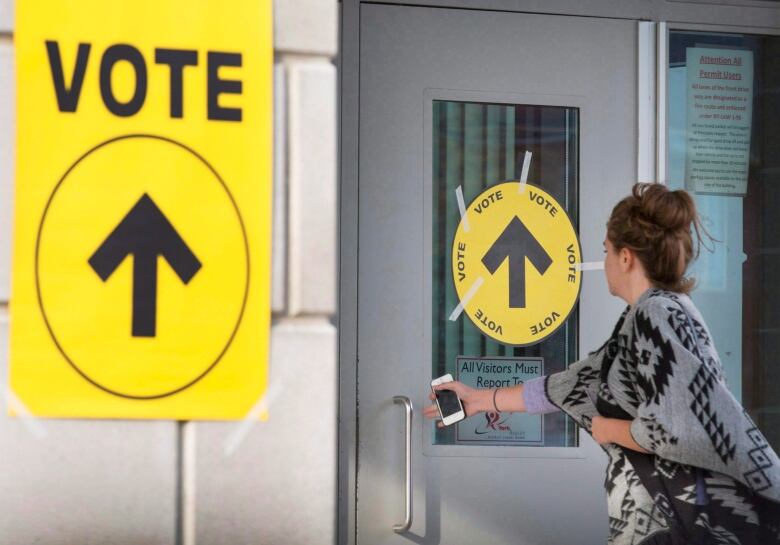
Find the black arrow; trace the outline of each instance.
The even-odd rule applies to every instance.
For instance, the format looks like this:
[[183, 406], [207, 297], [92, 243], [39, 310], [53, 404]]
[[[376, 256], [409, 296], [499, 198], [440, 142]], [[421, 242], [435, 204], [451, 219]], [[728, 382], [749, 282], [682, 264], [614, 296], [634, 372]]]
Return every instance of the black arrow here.
[[133, 306], [132, 337], [154, 337], [156, 333], [157, 265], [159, 255], [163, 256], [184, 284], [188, 283], [201, 268], [201, 264], [162, 212], [148, 195], [144, 194], [90, 258], [88, 262], [98, 275], [105, 282], [129, 254], [133, 254]]
[[508, 258], [509, 274], [509, 308], [525, 308], [525, 258], [527, 257], [540, 274], [544, 274], [552, 263], [552, 259], [519, 218], [515, 216], [482, 258], [483, 263], [490, 273], [494, 274], [501, 264]]

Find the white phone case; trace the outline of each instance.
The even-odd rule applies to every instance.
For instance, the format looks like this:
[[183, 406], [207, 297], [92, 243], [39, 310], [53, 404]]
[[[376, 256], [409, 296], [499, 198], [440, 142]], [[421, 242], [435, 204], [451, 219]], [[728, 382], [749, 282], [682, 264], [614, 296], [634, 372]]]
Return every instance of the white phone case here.
[[[436, 402], [439, 412], [442, 417], [442, 423], [446, 426], [448, 426], [464, 419], [465, 419], [465, 411], [459, 398], [457, 398], [460, 407], [460, 411], [451, 414], [446, 417], [443, 417], [439, 402], [437, 397]], [[431, 381], [431, 385], [432, 389], [436, 385], [454, 381], [451, 374], [446, 374]]]

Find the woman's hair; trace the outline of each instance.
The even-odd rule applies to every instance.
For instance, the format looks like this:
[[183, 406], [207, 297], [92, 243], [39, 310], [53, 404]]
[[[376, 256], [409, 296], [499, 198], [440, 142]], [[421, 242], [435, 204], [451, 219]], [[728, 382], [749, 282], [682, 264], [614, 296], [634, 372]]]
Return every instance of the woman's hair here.
[[[664, 185], [652, 183], [638, 183], [633, 186], [631, 195], [623, 199], [615, 206], [607, 223], [607, 237], [617, 251], [627, 248], [634, 252], [642, 264], [650, 282], [658, 288], [681, 293], [689, 293], [695, 285], [695, 280], [685, 276], [688, 265], [699, 254], [703, 233], [711, 239], [701, 223], [692, 197], [684, 190], [671, 191]], [[694, 232], [696, 236], [695, 254], [693, 239]]]

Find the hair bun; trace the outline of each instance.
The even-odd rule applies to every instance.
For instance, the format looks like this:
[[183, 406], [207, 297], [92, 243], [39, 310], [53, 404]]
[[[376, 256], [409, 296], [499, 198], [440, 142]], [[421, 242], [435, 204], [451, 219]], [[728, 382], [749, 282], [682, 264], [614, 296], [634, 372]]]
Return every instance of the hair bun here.
[[652, 183], [643, 183], [634, 185], [633, 192], [638, 209], [637, 215], [657, 229], [664, 231], [678, 232], [682, 230], [689, 231], [696, 220], [697, 216], [694, 201], [686, 191], [680, 190], [671, 191], [664, 185]]

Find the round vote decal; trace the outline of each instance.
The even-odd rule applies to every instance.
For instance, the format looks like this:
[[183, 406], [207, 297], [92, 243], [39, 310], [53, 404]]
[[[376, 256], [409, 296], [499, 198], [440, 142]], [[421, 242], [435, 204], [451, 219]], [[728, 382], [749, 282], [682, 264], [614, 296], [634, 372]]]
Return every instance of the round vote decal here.
[[243, 221], [232, 195], [218, 173], [196, 152], [174, 140], [146, 135], [132, 135], [109, 140], [89, 151], [68, 169], [51, 195], [40, 224], [36, 257], [36, 281], [40, 308], [50, 334], [62, 355], [80, 375], [102, 390], [121, 397], [150, 399], [168, 396], [190, 387], [213, 369], [225, 354], [241, 321], [248, 290], [248, 254]]
[[581, 261], [581, 250], [574, 227], [563, 206], [544, 190], [533, 185], [516, 182], [504, 182], [488, 188], [470, 203], [456, 231], [452, 249], [452, 267], [454, 284], [464, 312], [484, 334], [505, 344], [524, 346], [540, 342], [564, 324], [578, 298], [581, 282], [581, 272], [577, 266]]

